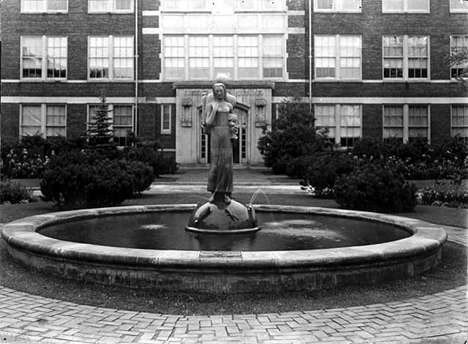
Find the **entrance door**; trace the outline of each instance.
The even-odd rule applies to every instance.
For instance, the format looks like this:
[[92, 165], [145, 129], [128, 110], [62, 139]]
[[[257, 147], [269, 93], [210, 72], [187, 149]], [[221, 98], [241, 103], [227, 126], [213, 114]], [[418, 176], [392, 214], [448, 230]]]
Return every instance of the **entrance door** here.
[[[245, 163], [247, 160], [246, 151], [247, 153], [247, 112], [238, 108], [234, 108], [234, 113], [238, 116], [239, 120], [239, 129], [238, 140], [233, 143], [233, 163], [239, 165]], [[200, 129], [200, 163], [210, 164], [210, 136], [204, 134]], [[201, 117], [201, 110], [200, 115]]]

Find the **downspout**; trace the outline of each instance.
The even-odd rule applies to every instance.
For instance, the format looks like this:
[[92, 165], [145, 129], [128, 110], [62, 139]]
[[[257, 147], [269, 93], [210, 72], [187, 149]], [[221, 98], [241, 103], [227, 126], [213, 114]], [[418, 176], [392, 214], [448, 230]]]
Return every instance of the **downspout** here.
[[312, 0], [309, 0], [309, 53], [309, 114], [311, 122], [312, 120], [312, 113], [313, 115], [312, 106], [313, 108], [312, 99], [312, 80], [313, 76], [312, 63]]
[[139, 0], [134, 0], [135, 2], [135, 61], [135, 102], [135, 112], [134, 125], [135, 123], [134, 132], [136, 137], [138, 133], [138, 126], [139, 108], [138, 99], [139, 95], [138, 91], [139, 77], [139, 71], [138, 67], [139, 57], [139, 41], [138, 36], [139, 38], [138, 15], [138, 4]]

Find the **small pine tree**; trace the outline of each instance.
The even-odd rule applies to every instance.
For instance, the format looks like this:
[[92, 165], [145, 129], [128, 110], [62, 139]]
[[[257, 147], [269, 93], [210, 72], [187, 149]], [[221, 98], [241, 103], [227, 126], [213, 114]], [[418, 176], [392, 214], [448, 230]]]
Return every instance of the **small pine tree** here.
[[112, 119], [109, 115], [110, 110], [106, 101], [106, 98], [103, 93], [100, 98], [101, 102], [97, 110], [90, 123], [88, 123], [87, 137], [90, 146], [110, 146], [114, 137], [114, 132], [112, 128]]

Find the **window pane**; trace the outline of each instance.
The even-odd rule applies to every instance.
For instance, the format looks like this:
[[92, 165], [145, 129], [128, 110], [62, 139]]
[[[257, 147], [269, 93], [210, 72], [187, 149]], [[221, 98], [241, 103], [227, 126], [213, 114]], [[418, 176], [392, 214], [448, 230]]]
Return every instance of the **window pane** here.
[[47, 78], [67, 78], [67, 39], [64, 37], [48, 37], [47, 56]]
[[335, 106], [333, 105], [317, 105], [315, 109], [315, 126], [318, 128], [332, 128], [334, 129], [336, 125], [335, 122]]
[[133, 9], [133, 0], [114, 0], [115, 2], [115, 9], [118, 11], [129, 11]]
[[341, 4], [342, 10], [356, 11], [360, 10], [360, 0], [341, 0]]
[[384, 62], [383, 60], [384, 67], [384, 78], [403, 78], [403, 36], [383, 36]]
[[90, 78], [109, 78], [109, 37], [90, 37], [90, 59], [89, 63], [90, 67]]
[[170, 106], [168, 105], [163, 105], [162, 108], [162, 129], [163, 131], [167, 131], [170, 130]]
[[49, 105], [46, 109], [46, 137], [53, 136], [66, 136], [66, 114], [65, 116], [66, 107], [62, 105]]
[[68, 0], [47, 0], [47, 10], [54, 11], [66, 11], [67, 9], [68, 4]]
[[184, 36], [164, 36], [164, 72], [165, 78], [170, 79], [183, 79], [185, 76], [185, 59]]
[[341, 36], [340, 39], [340, 77], [346, 79], [356, 79], [360, 78], [361, 74], [361, 38], [356, 36]]
[[129, 79], [133, 78], [133, 37], [115, 37], [114, 40], [114, 78], [118, 79], [121, 78]]
[[428, 11], [429, 9], [429, 0], [407, 0], [407, 7], [409, 11], [413, 11], [420, 10]]
[[428, 41], [427, 37], [422, 37], [414, 36], [408, 38], [408, 48], [409, 52], [408, 67], [408, 78], [428, 78], [427, 70], [428, 72]]
[[334, 0], [317, 0], [316, 4], [317, 8], [317, 9], [322, 10], [332, 10], [333, 8], [333, 4]]
[[403, 0], [383, 0], [383, 7], [384, 11], [403, 11], [404, 9], [404, 5]]
[[22, 10], [22, 11], [27, 12], [39, 12], [43, 11], [44, 7], [44, 0], [23, 0], [22, 5], [23, 5]]
[[450, 36], [450, 55], [457, 57], [452, 61], [451, 70], [451, 77], [454, 78], [462, 76], [467, 73], [468, 66], [468, 62], [463, 58], [468, 52], [468, 36]]
[[239, 78], [258, 78], [258, 40], [257, 36], [238, 36], [238, 53], [239, 57], [238, 62], [238, 74]]
[[224, 74], [231, 78], [234, 76], [234, 41], [232, 36], [213, 36], [213, 60], [214, 78], [219, 74]]
[[209, 72], [209, 41], [208, 37], [204, 36], [189, 36], [189, 78], [203, 79], [207, 79], [210, 77]]
[[453, 11], [461, 11], [463, 12], [468, 11], [468, 3], [467, 1], [459, 0], [450, 0], [450, 10]]
[[41, 105], [23, 105], [21, 113], [21, 136], [30, 135], [35, 135], [41, 133]]
[[266, 78], [282, 78], [284, 65], [283, 50], [282, 42], [283, 42], [282, 36], [263, 36], [263, 76]]
[[101, 12], [105, 11], [106, 12], [110, 12], [111, 10], [111, 5], [110, 0], [89, 0], [89, 11], [92, 12], [96, 11], [97, 12]]
[[23, 66], [22, 70], [24, 78], [42, 78], [42, 36], [26, 36], [22, 38], [22, 57]]
[[409, 138], [423, 137], [427, 138], [428, 136], [429, 117], [428, 116], [428, 106], [415, 106], [409, 106]]
[[335, 78], [336, 62], [336, 41], [335, 36], [315, 36], [315, 60], [316, 78], [323, 78], [328, 77]]

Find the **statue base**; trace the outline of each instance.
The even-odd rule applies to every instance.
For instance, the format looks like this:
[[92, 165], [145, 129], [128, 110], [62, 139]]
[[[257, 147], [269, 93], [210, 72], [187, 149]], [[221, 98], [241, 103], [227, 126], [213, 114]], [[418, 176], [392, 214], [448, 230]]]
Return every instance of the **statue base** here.
[[234, 200], [232, 200], [228, 203], [216, 199], [213, 203], [208, 202], [198, 204], [196, 208], [191, 215], [186, 230], [205, 233], [224, 234], [235, 234], [253, 232], [260, 230], [260, 227], [257, 226], [257, 221], [254, 209], [252, 207], [248, 207]]

